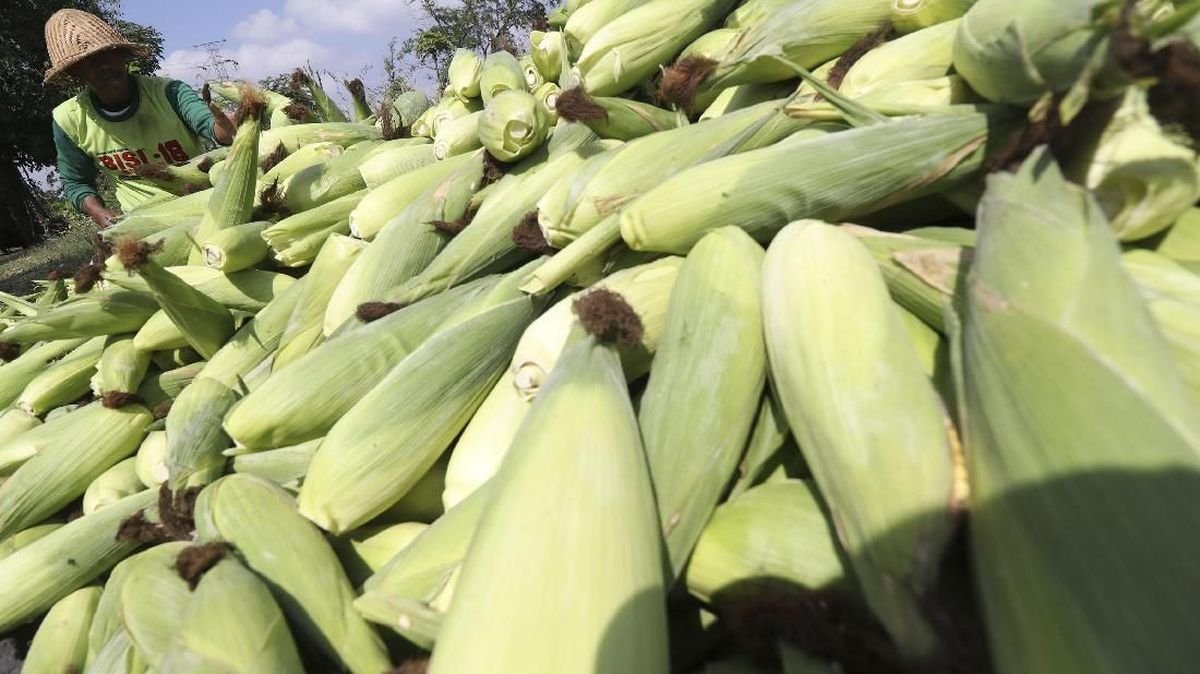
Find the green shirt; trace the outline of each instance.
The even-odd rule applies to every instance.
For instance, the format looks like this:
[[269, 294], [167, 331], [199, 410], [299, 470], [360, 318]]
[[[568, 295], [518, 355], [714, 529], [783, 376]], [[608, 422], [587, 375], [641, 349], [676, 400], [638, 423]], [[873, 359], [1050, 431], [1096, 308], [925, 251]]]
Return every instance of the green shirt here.
[[133, 76], [137, 84], [131, 104], [125, 110], [113, 112], [104, 109], [91, 91], [87, 90], [57, 106], [53, 112], [53, 135], [57, 151], [57, 165], [66, 198], [79, 210], [86, 196], [97, 195], [96, 182], [97, 171], [105, 171], [113, 182], [121, 209], [127, 211], [141, 204], [165, 198], [166, 192], [145, 181], [131, 180], [137, 166], [144, 163], [165, 165], [182, 163], [204, 151], [204, 138], [212, 142], [214, 121], [211, 111], [191, 87], [177, 80], [145, 76]]

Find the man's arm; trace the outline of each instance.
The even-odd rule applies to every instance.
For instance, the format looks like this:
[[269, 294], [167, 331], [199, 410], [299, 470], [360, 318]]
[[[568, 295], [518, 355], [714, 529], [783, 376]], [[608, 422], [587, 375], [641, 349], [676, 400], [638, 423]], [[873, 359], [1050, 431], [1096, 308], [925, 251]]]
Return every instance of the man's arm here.
[[194, 89], [181, 81], [175, 80], [167, 85], [166, 93], [172, 107], [189, 128], [198, 135], [226, 146], [231, 144], [236, 133], [236, 127], [218, 106], [204, 103]]
[[95, 186], [97, 171], [93, 159], [85, 154], [66, 134], [57, 122], [52, 122], [52, 132], [57, 154], [57, 167], [65, 198], [79, 211], [86, 214], [102, 229], [107, 228], [118, 214], [104, 205]]

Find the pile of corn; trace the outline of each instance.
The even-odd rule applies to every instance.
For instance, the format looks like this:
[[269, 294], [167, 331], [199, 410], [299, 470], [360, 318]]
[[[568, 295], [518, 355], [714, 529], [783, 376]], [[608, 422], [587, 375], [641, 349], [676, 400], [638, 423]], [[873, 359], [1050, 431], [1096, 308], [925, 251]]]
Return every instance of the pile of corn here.
[[318, 109], [226, 82], [211, 88], [242, 106], [233, 146], [148, 177], [182, 195], [132, 212], [104, 235], [111, 246], [73, 280], [50, 279], [32, 296], [0, 298], [0, 633], [38, 621], [25, 672], [433, 672], [437, 674], [998, 672], [1002, 674], [1188, 672], [1200, 661], [1200, 579], [1190, 547], [1200, 521], [1200, 169], [1191, 139], [1158, 114], [1160, 98], [1187, 94], [1161, 64], [1196, 57], [1198, 3], [996, 0], [567, 0], [525, 55], [456, 53], [440, 102], [411, 91], [373, 111], [354, 82], [355, 122], [335, 107], [315, 77], [300, 75]]

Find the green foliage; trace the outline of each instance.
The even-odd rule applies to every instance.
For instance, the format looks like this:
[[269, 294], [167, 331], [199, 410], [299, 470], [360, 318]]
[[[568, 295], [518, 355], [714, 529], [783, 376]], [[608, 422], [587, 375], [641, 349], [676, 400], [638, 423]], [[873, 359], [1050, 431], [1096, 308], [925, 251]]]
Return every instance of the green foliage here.
[[310, 110], [315, 110], [315, 104], [308, 90], [302, 87], [294, 87], [292, 83], [292, 70], [264, 77], [258, 81], [258, 86], [263, 89], [275, 92], [288, 97], [294, 101]]

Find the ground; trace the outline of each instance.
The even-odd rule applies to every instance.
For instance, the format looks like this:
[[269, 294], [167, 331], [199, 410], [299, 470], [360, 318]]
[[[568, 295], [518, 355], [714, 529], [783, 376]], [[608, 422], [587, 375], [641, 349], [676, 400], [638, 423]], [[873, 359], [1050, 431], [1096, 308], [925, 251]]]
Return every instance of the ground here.
[[91, 257], [92, 251], [90, 240], [96, 229], [89, 224], [74, 224], [65, 234], [32, 248], [0, 254], [0, 291], [21, 295], [37, 291], [32, 281], [46, 278], [52, 270], [61, 270], [69, 276]]

